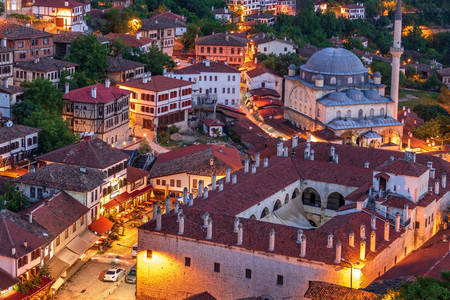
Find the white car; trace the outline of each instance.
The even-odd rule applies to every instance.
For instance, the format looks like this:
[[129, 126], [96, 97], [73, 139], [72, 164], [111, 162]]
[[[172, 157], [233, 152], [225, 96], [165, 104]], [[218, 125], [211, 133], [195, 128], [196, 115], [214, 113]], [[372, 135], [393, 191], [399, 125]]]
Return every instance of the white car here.
[[116, 268], [107, 270], [104, 276], [104, 281], [116, 282], [117, 281], [125, 274], [125, 270], [120, 268]]

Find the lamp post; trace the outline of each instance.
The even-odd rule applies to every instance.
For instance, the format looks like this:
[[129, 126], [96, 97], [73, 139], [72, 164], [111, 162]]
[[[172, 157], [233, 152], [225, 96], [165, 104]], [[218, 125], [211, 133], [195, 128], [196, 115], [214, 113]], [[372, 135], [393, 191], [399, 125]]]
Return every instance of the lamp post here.
[[350, 288], [352, 288], [353, 278], [353, 270], [355, 265], [359, 265], [361, 263], [357, 262], [354, 265], [353, 263], [342, 258], [342, 261], [347, 263], [351, 266], [350, 269], [351, 267], [350, 278]]

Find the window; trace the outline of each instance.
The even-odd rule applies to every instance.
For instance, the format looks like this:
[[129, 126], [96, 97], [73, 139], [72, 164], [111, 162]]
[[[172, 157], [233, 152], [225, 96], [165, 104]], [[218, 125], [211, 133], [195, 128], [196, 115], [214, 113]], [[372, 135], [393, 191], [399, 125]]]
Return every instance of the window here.
[[196, 189], [198, 185], [198, 180], [197, 179], [193, 179], [193, 188]]
[[60, 237], [59, 235], [56, 239], [56, 243], [55, 241], [57, 247], [58, 246], [60, 245]]
[[76, 222], [75, 222], [72, 227], [72, 232], [75, 233], [77, 228]]
[[346, 116], [347, 118], [351, 118], [351, 110], [347, 110]]
[[69, 236], [69, 229], [66, 229], [65, 232], [65, 238], [66, 240]]
[[181, 187], [181, 180], [177, 180], [176, 182], [176, 186], [179, 187]]
[[370, 117], [373, 117], [374, 115], [374, 110], [372, 107], [370, 110]]
[[384, 108], [381, 108], [380, 111], [380, 115], [383, 116], [384, 116], [385, 112], [384, 114]]
[[220, 273], [220, 263], [215, 262], [214, 265], [214, 272], [219, 273]]
[[170, 179], [170, 186], [173, 187], [175, 186], [175, 180], [174, 179]]
[[36, 191], [35, 187], [30, 187], [30, 198], [35, 198], [36, 196]]
[[160, 185], [166, 186], [166, 180], [162, 180], [162, 184]]
[[245, 278], [250, 279], [251, 279], [252, 275], [252, 270], [250, 269], [245, 269]]
[[185, 257], [185, 265], [186, 267], [190, 267], [191, 265], [191, 258], [189, 257]]
[[284, 281], [284, 277], [281, 275], [277, 275], [277, 285], [283, 285]]

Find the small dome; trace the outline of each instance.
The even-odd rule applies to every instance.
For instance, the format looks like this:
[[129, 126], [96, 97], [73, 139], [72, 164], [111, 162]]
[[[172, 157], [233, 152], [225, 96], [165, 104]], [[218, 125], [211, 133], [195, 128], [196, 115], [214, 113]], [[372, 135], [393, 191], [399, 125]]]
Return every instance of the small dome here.
[[331, 93], [326, 97], [332, 100], [339, 101], [343, 102], [346, 101], [346, 97], [347, 98], [345, 94], [341, 92], [335, 92]]
[[379, 72], [375, 72], [373, 75], [373, 77], [381, 77], [381, 73]]
[[358, 101], [362, 101], [364, 98], [364, 94], [359, 90], [353, 89], [349, 89], [347, 92], [348, 97], [352, 99], [353, 100]]
[[373, 100], [379, 100], [381, 97], [378, 92], [379, 91], [373, 90], [365, 90], [364, 93], [366, 97], [367, 98]]
[[363, 65], [360, 59], [354, 54], [350, 51], [343, 48], [325, 48], [319, 51], [318, 51], [311, 56], [305, 65], [302, 65], [300, 68], [305, 71], [315, 73], [330, 75], [345, 75], [362, 74], [368, 72], [368, 71]]
[[296, 70], [297, 69], [296, 65], [292, 64], [290, 64], [288, 68], [291, 70]]

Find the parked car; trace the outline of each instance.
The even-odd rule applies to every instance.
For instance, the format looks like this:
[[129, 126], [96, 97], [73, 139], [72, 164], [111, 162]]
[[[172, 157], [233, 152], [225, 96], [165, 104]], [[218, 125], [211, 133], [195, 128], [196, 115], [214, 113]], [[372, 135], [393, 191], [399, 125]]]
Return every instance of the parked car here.
[[136, 283], [136, 265], [134, 265], [129, 271], [125, 278], [125, 280], [127, 283], [134, 284]]
[[138, 249], [138, 244], [136, 243], [132, 248], [132, 258], [136, 258], [137, 257]]
[[125, 273], [125, 270], [121, 268], [116, 268], [107, 270], [104, 276], [104, 281], [108, 281], [115, 282], [119, 280]]

